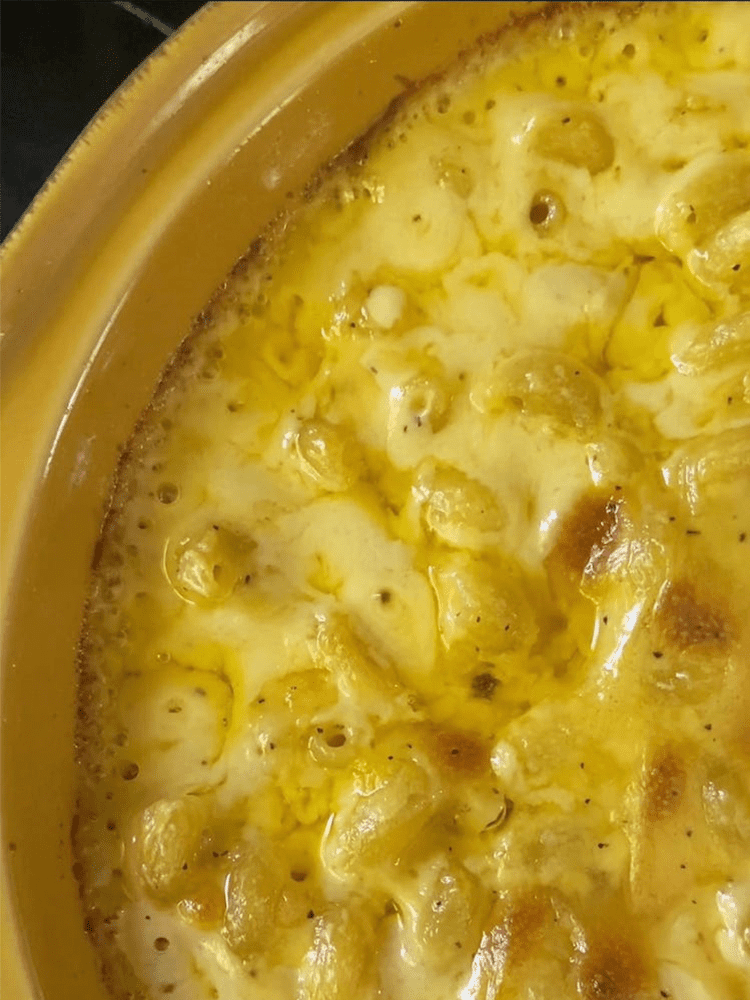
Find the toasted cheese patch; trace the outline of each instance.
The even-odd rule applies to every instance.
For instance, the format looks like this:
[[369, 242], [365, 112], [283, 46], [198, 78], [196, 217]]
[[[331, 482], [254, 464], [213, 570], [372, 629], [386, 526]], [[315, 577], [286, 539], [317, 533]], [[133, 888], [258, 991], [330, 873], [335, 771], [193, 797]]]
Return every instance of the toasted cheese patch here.
[[696, 595], [694, 585], [683, 578], [668, 585], [659, 603], [657, 611], [657, 622], [667, 642], [682, 651], [696, 647], [720, 650], [726, 646], [731, 637], [732, 630], [726, 615], [718, 608], [702, 601]]

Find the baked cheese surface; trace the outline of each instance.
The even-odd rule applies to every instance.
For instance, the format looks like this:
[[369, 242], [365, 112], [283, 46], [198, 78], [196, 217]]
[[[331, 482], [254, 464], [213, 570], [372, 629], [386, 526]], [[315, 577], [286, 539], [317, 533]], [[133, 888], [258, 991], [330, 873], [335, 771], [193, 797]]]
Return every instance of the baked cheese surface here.
[[132, 439], [101, 540], [81, 647], [77, 864], [87, 922], [113, 997], [177, 1000], [660, 1000], [750, 1000], [750, 5], [742, 3], [569, 6], [512, 26], [436, 84], [417, 91], [378, 132], [364, 157], [334, 169], [248, 260], [204, 329], [190, 338]]

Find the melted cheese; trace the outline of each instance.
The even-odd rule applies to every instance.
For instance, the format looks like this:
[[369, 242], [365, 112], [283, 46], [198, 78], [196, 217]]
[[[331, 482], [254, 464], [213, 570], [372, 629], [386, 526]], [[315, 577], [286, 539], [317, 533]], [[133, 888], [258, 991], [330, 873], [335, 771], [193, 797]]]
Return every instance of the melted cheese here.
[[87, 918], [113, 995], [184, 1000], [488, 1000], [578, 996], [588, 1000], [748, 1000], [750, 993], [750, 241], [750, 8], [741, 2], [567, 9], [507, 30], [492, 49], [414, 99], [379, 135], [363, 163], [330, 177], [199, 336], [147, 414], [123, 469], [103, 535], [82, 645], [78, 867]]

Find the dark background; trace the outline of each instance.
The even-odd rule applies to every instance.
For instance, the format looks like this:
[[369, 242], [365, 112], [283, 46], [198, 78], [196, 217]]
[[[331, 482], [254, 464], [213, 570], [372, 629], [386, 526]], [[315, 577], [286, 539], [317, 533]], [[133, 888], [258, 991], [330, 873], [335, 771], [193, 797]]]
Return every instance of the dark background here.
[[200, 2], [153, 2], [149, 0], [120, 4], [105, 0], [1, 0], [0, 5], [0, 238], [4, 239], [81, 131], [111, 94], [165, 38], [204, 5]]

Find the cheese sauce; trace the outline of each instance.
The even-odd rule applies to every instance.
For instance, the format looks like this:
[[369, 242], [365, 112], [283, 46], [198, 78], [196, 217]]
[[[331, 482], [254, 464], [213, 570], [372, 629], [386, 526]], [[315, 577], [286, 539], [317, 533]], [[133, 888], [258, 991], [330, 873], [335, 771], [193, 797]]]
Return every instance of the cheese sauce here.
[[750, 1000], [750, 5], [739, 3], [571, 6], [512, 26], [449, 77], [409, 98], [357, 162], [331, 171], [311, 197], [258, 247], [166, 377], [124, 460], [101, 539], [81, 646], [78, 811], [74, 841], [87, 923], [113, 997], [189, 1000], [479, 1000], [581, 997], [585, 1000]]

